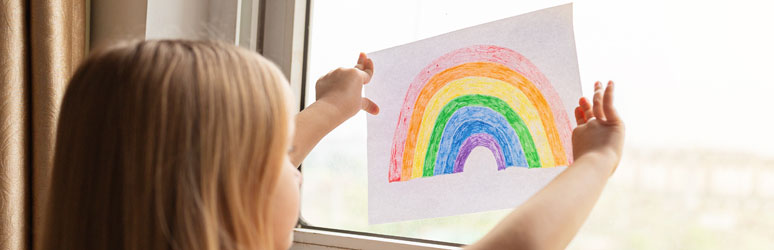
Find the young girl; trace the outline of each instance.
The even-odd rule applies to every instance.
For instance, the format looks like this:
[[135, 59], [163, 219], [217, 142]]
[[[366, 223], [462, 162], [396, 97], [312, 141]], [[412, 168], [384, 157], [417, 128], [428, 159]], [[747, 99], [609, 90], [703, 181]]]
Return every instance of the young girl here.
[[[317, 101], [296, 115], [287, 81], [276, 67], [258, 54], [223, 43], [194, 41], [147, 41], [123, 45], [93, 53], [73, 76], [62, 103], [50, 193], [45, 220], [45, 231], [39, 241], [45, 249], [286, 249], [292, 244], [292, 231], [298, 219], [300, 174], [295, 168], [324, 135], [362, 109], [373, 114], [378, 114], [378, 106], [360, 95], [363, 85], [368, 83], [374, 69], [373, 62], [362, 53], [355, 68], [342, 68], [332, 71], [316, 82]], [[582, 224], [619, 161], [623, 140], [623, 125], [613, 107], [613, 83], [604, 90], [597, 82], [592, 104], [582, 98], [575, 114], [579, 125], [573, 133], [574, 163], [541, 191], [517, 209], [470, 249], [559, 249], [566, 246]]]

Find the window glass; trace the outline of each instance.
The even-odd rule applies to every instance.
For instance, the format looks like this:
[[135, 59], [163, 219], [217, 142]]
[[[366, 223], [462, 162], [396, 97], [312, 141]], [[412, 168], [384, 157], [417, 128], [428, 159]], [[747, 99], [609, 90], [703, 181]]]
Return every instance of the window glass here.
[[[594, 81], [612, 79], [617, 82], [617, 105], [627, 124], [627, 135], [623, 159], [586, 223], [570, 245], [569, 249], [760, 249], [774, 244], [774, 153], [771, 109], [774, 105], [774, 79], [770, 73], [774, 66], [774, 40], [772, 6], [768, 1], [657, 1], [579, 0], [574, 3], [575, 33], [583, 90], [589, 97]], [[339, 0], [335, 1], [314, 1], [311, 13], [306, 104], [313, 102], [315, 80], [333, 68], [354, 66], [358, 52], [371, 52], [471, 26], [565, 3], [561, 1]], [[471, 244], [493, 227], [509, 210], [369, 226], [367, 215], [366, 115], [362, 112], [328, 135], [304, 162], [304, 184], [302, 192], [302, 217], [310, 224], [315, 226]]]

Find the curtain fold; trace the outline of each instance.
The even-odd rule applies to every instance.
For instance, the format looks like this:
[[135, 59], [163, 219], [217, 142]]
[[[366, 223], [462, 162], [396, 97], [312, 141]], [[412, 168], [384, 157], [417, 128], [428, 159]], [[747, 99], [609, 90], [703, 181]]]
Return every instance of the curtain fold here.
[[0, 81], [0, 116], [2, 120], [0, 129], [0, 205], [0, 249], [37, 249], [34, 243], [42, 231], [42, 219], [48, 189], [55, 142], [56, 127], [60, 104], [69, 78], [86, 53], [86, 0], [3, 0], [3, 7], [0, 11], [0, 38]]
[[4, 2], [0, 14], [0, 249], [25, 249], [28, 244], [28, 224], [29, 212], [26, 208], [28, 203], [28, 168], [29, 164], [28, 135], [29, 122], [28, 117], [28, 61], [26, 13], [27, 7], [24, 0], [10, 0]]

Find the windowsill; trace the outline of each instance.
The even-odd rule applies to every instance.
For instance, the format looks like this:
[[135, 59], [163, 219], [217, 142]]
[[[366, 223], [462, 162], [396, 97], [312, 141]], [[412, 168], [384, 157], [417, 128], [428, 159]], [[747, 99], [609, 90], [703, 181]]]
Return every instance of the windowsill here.
[[379, 249], [390, 250], [394, 249], [409, 250], [429, 250], [452, 249], [460, 249], [457, 247], [412, 241], [360, 235], [327, 231], [315, 229], [299, 228], [294, 229], [294, 243], [291, 249], [294, 250], [319, 249]]

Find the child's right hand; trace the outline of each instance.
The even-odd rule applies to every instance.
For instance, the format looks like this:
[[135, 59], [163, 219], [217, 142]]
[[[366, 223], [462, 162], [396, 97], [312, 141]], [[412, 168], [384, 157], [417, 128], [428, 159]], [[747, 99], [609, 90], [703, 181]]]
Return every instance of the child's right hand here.
[[297, 167], [312, 149], [323, 137], [342, 123], [353, 116], [361, 109], [375, 116], [379, 111], [378, 105], [362, 95], [363, 86], [369, 82], [374, 72], [374, 63], [364, 53], [360, 53], [357, 63], [354, 68], [340, 68], [332, 71], [319, 79], [316, 84], [316, 101], [296, 115], [296, 127], [292, 145], [293, 150], [289, 153], [291, 162]]
[[579, 105], [575, 110], [575, 115], [578, 125], [573, 131], [572, 138], [574, 160], [576, 160], [586, 157], [592, 157], [601, 163], [599, 167], [607, 168], [605, 170], [612, 174], [620, 161], [621, 157], [625, 131], [624, 124], [614, 107], [613, 102], [613, 82], [609, 81], [606, 89], [603, 90], [600, 82], [596, 82], [594, 89], [593, 106], [587, 99], [582, 97], [579, 101]]

